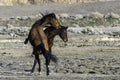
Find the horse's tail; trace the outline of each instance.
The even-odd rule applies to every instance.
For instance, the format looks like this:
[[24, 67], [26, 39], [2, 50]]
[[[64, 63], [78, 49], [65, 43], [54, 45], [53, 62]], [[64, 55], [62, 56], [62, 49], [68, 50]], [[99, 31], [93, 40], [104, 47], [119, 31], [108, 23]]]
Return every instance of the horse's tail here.
[[49, 51], [46, 51], [44, 47], [44, 44], [42, 42], [38, 47], [40, 48], [45, 58], [47, 58], [51, 60], [56, 63], [58, 62], [58, 58]]
[[58, 59], [55, 55], [51, 54], [50, 58], [53, 62], [57, 63], [58, 61]]
[[29, 37], [25, 39], [24, 44], [27, 44], [29, 39]]

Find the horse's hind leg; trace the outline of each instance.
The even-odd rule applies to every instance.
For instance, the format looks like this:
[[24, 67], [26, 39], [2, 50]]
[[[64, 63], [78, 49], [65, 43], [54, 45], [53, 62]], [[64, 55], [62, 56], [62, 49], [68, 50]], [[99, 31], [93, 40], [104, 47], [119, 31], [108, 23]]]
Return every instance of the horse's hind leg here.
[[[33, 73], [37, 62], [37, 59], [35, 57], [34, 61], [33, 66], [31, 70], [31, 73]], [[36, 53], [36, 51], [34, 47], [33, 46], [33, 50], [32, 54], [35, 55]]]
[[37, 60], [35, 58], [34, 62], [31, 72], [32, 73], [33, 73], [37, 62]]
[[39, 58], [39, 54], [37, 55], [35, 55], [35, 57], [37, 60], [39, 67], [38, 71], [40, 72], [41, 70], [41, 63]]
[[40, 62], [39, 55], [35, 55], [35, 57], [34, 64], [32, 68], [31, 73], [33, 73], [37, 62], [38, 62], [39, 68], [38, 70], [40, 73], [41, 69], [41, 63]]

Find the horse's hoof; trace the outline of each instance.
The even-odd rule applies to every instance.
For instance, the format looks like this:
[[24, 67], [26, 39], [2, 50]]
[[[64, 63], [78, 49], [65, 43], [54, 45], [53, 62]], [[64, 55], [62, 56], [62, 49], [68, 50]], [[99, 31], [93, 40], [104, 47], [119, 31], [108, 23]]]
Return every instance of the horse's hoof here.
[[48, 76], [50, 73], [50, 71], [47, 71], [46, 75]]
[[34, 73], [32, 72], [30, 72], [30, 75], [34, 75]]
[[45, 74], [48, 76], [49, 74], [50, 73]]
[[30, 72], [30, 74], [33, 74], [33, 72]]
[[54, 71], [57, 73], [58, 73], [58, 70]]
[[41, 69], [38, 69], [39, 74], [41, 71]]
[[40, 75], [40, 72], [38, 72], [38, 75]]
[[30, 73], [33, 74], [34, 72], [32, 69]]

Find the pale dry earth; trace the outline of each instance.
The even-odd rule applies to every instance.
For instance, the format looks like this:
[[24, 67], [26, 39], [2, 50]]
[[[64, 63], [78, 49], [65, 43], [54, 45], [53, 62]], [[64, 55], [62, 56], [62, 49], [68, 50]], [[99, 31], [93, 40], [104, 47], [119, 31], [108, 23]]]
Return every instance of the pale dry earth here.
[[[38, 74], [37, 70], [38, 66], [37, 66], [34, 74], [31, 74], [30, 71], [32, 67], [33, 63], [34, 57], [31, 56], [32, 50], [32, 48], [29, 43], [29, 45], [24, 45], [23, 42], [25, 38], [25, 37], [11, 39], [10, 36], [6, 35], [1, 35], [0, 50], [0, 79], [3, 80], [28, 80], [32, 79], [37, 80], [45, 80], [43, 79], [52, 80], [78, 80], [119, 80], [120, 70], [120, 57], [119, 59], [120, 53], [120, 48], [118, 44], [117, 46], [115, 45], [119, 43], [119, 41], [114, 41], [111, 45], [111, 42], [107, 41], [102, 41], [104, 42], [97, 41], [95, 42], [95, 38], [100, 38], [100, 35], [81, 35], [70, 33], [69, 32], [68, 38], [69, 36], [69, 40], [67, 43], [67, 47], [65, 44], [59, 37], [56, 37], [53, 49], [53, 54], [55, 54], [58, 58], [59, 59], [57, 68], [58, 72], [56, 72], [55, 64], [52, 61], [51, 63], [49, 67], [50, 67], [51, 72], [50, 76], [46, 76], [45, 73], [45, 67], [44, 62], [45, 64], [44, 58], [41, 56], [40, 56], [42, 64], [42, 70], [40, 74]], [[94, 41], [91, 41], [92, 38]], [[5, 40], [7, 41], [2, 41]]]
[[[53, 54], [55, 54], [58, 58], [59, 59], [57, 68], [59, 72], [56, 72], [55, 64], [51, 61], [50, 68], [51, 72], [50, 76], [46, 76], [45, 73], [45, 67], [44, 62], [45, 64], [44, 57], [40, 56], [42, 64], [42, 70], [40, 74], [37, 73], [37, 70], [38, 66], [37, 66], [34, 74], [30, 74], [30, 71], [32, 67], [33, 63], [34, 57], [31, 56], [32, 50], [32, 48], [30, 44], [26, 45], [22, 44], [27, 36], [23, 36], [12, 37], [6, 33], [7, 34], [1, 34], [0, 37], [0, 80], [119, 80], [120, 78], [120, 39], [119, 35], [116, 37], [112, 37], [114, 36], [104, 34], [88, 35], [75, 33], [68, 31], [68, 36], [69, 40], [66, 44], [58, 37], [55, 38], [53, 49]], [[120, 13], [120, 9], [119, 11], [120, 6], [120, 2], [118, 1], [114, 1], [116, 2], [107, 2], [103, 3], [103, 2], [98, 3], [82, 4], [66, 5], [68, 4], [59, 5], [55, 4], [51, 5], [47, 5], [34, 6], [36, 5], [30, 6], [1, 6], [0, 9], [3, 12], [0, 12], [0, 16], [2, 19], [14, 17], [21, 16], [28, 16], [35, 15], [41, 12], [45, 13], [46, 11], [58, 13], [79, 14], [88, 14], [92, 12], [97, 11], [105, 14], [107, 13], [114, 12], [118, 14]], [[12, 26], [12, 30], [16, 30], [16, 26]], [[0, 26], [2, 28], [7, 26]], [[119, 29], [119, 25], [117, 28]]]

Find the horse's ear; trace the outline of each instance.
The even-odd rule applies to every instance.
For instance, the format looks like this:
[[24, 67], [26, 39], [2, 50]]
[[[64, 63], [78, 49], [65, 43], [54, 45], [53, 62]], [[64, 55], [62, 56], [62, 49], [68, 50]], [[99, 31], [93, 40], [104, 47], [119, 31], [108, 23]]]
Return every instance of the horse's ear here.
[[64, 26], [60, 25], [60, 29], [61, 28]]
[[68, 30], [68, 25], [67, 28]]
[[62, 26], [61, 24], [61, 28], [68, 29], [68, 26]]
[[67, 29], [68, 29], [68, 26], [64, 27]]

